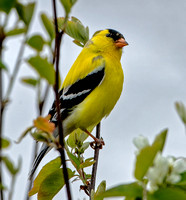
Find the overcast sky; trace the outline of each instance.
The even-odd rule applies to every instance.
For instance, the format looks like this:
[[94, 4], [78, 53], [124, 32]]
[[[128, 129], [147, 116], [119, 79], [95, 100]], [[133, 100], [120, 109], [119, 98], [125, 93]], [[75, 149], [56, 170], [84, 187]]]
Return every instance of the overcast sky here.
[[[176, 113], [174, 105], [175, 101], [182, 101], [186, 104], [186, 0], [181, 0], [177, 1], [173, 0], [127, 0], [117, 0], [113, 1], [109, 0], [79, 0], [72, 10], [72, 15], [80, 19], [84, 25], [88, 25], [90, 29], [90, 36], [99, 29], [111, 28], [115, 29], [122, 33], [130, 46], [125, 47], [121, 61], [125, 76], [124, 90], [118, 103], [108, 118], [102, 122], [101, 131], [102, 136], [106, 144], [100, 154], [97, 180], [97, 184], [106, 179], [108, 187], [121, 183], [129, 182], [134, 180], [133, 175], [135, 157], [134, 154], [135, 148], [132, 142], [133, 138], [141, 134], [148, 137], [151, 143], [156, 134], [165, 128], [169, 128], [168, 138], [164, 150], [164, 155], [185, 156], [186, 148], [186, 136], [184, 131], [184, 127]], [[20, 77], [26, 76], [34, 74], [27, 65], [23, 64], [18, 79], [17, 83], [12, 94], [12, 101], [6, 112], [4, 135], [15, 141], [25, 128], [31, 125], [32, 121], [36, 116], [36, 96], [34, 90], [23, 85], [19, 82]], [[29, 135], [18, 145], [14, 143], [9, 151], [10, 157], [16, 162], [20, 155], [23, 162], [22, 171], [17, 180], [14, 199], [23, 199], [26, 190], [22, 187], [26, 185], [27, 177], [30, 166], [33, 141]], [[65, 76], [82, 48], [75, 46], [70, 38], [66, 36], [62, 44], [60, 66], [63, 77]], [[37, 9], [31, 29], [31, 33], [37, 33], [42, 31], [39, 15], [40, 12], [45, 12], [52, 16], [51, 1], [38, 1]], [[5, 62], [9, 63], [11, 70], [15, 61], [17, 49], [20, 43], [20, 38], [7, 43], [9, 49], [6, 51]], [[82, 199], [86, 196], [83, 191], [79, 192], [79, 182], [72, 184], [74, 199]], [[48, 154], [41, 164], [40, 169], [47, 162], [58, 155], [54, 150]], [[51, 92], [46, 108], [45, 114], [50, 107], [54, 97]], [[59, 5], [58, 16], [64, 16], [63, 10]], [[54, 198], [56, 200], [61, 199], [61, 193]], [[25, 56], [32, 52], [26, 51]]]

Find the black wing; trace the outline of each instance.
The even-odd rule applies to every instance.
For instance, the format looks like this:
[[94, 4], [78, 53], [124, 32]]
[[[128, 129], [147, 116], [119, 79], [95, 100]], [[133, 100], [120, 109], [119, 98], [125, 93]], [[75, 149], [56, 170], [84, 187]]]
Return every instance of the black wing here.
[[[60, 102], [61, 116], [63, 120], [67, 117], [72, 110], [73, 107], [78, 105], [103, 81], [105, 73], [105, 63], [103, 63], [103, 65], [97, 68], [86, 76], [85, 78], [79, 80], [69, 87], [61, 90], [59, 93], [60, 97]], [[55, 123], [57, 122], [57, 118], [56, 107], [55, 102], [54, 102], [52, 107], [49, 112], [49, 113], [51, 116], [51, 121]]]

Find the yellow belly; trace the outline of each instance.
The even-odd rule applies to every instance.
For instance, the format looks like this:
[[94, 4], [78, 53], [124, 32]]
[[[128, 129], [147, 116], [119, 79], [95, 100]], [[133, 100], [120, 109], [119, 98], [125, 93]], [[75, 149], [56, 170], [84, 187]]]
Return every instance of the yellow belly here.
[[68, 133], [69, 132], [70, 132], [77, 128], [84, 130], [88, 128], [96, 125], [100, 122], [103, 117], [108, 116], [114, 107], [120, 96], [122, 91], [124, 77], [122, 68], [120, 62], [116, 63], [108, 62], [112, 64], [111, 66], [106, 66], [105, 71], [105, 75], [104, 79], [101, 83], [96, 89], [92, 91], [92, 93], [87, 96], [86, 99], [75, 108], [70, 116], [64, 121], [64, 125]]

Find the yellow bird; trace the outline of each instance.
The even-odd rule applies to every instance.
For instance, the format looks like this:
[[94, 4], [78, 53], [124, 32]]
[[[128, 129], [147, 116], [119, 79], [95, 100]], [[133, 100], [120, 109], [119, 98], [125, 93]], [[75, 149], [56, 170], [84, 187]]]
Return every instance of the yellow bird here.
[[[110, 114], [121, 94], [123, 86], [124, 76], [120, 61], [122, 53], [122, 48], [128, 44], [122, 34], [112, 29], [105, 29], [107, 30], [97, 31], [93, 36], [86, 44], [72, 66], [65, 79], [60, 92], [60, 103], [61, 115], [63, 122], [63, 131], [65, 137], [75, 130], [80, 129], [90, 135], [96, 142], [101, 142], [91, 134], [88, 130], [92, 130], [102, 119]], [[30, 177], [33, 175], [37, 167], [44, 156], [51, 148], [44, 143], [35, 161], [32, 169], [30, 173]], [[51, 116], [51, 122], [55, 123], [57, 127], [57, 116], [55, 102], [49, 112]], [[58, 129], [56, 129], [53, 134], [57, 137], [58, 133]]]

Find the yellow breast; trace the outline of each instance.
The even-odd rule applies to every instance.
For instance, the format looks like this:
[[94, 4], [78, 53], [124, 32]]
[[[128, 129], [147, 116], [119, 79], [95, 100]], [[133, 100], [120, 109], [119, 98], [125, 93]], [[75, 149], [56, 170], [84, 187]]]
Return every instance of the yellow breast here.
[[122, 91], [124, 77], [122, 68], [120, 62], [117, 60], [112, 58], [112, 59], [108, 57], [105, 61], [105, 76], [103, 80], [99, 86], [88, 95], [86, 99], [75, 108], [69, 120], [70, 124], [69, 123], [70, 127], [72, 122], [76, 127], [77, 128], [81, 128], [82, 130], [86, 129], [91, 126], [94, 126], [100, 122], [103, 117], [108, 116], [114, 107], [120, 96]]

